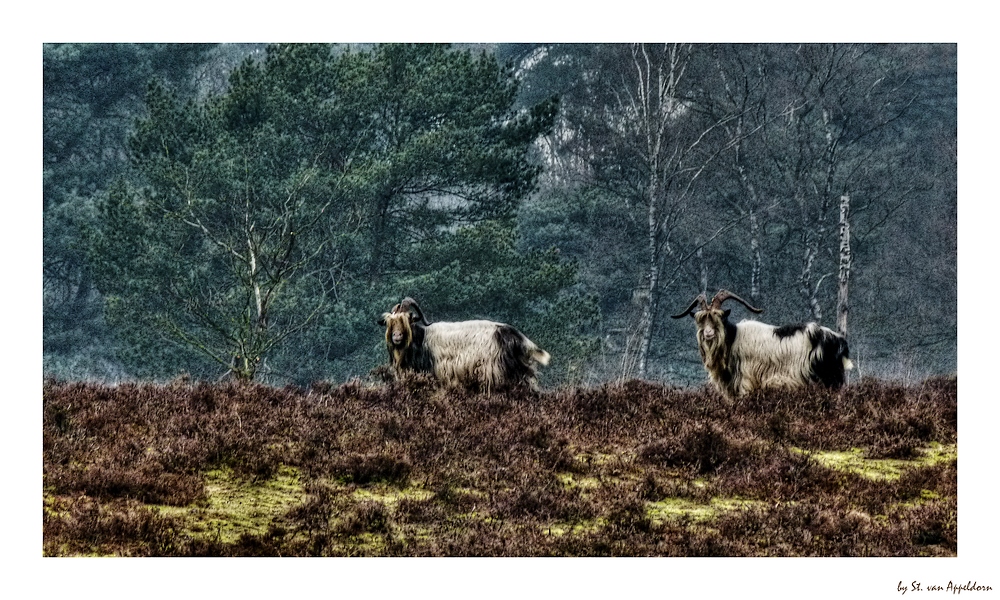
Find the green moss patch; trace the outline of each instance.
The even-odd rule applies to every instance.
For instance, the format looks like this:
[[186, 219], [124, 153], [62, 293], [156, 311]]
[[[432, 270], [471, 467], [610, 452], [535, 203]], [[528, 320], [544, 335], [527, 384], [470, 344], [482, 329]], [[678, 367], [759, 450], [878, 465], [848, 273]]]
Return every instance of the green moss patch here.
[[351, 495], [354, 500], [359, 502], [364, 501], [372, 501], [379, 502], [388, 506], [393, 506], [401, 500], [406, 499], [421, 501], [427, 500], [434, 497], [435, 493], [421, 488], [413, 487], [401, 489], [384, 485], [376, 485], [371, 487], [359, 488], [353, 491]]
[[846, 451], [808, 451], [792, 448], [793, 451], [804, 453], [815, 459], [818, 463], [828, 468], [849, 472], [877, 481], [897, 481], [905, 470], [924, 467], [957, 460], [957, 445], [933, 443], [927, 447], [918, 449], [919, 457], [912, 459], [870, 459], [865, 457], [864, 449], [852, 448]]
[[678, 498], [668, 498], [663, 500], [648, 503], [647, 514], [653, 522], [660, 522], [678, 519], [687, 518], [697, 521], [708, 521], [714, 519], [722, 512], [747, 508], [754, 506], [763, 506], [763, 502], [733, 498], [714, 498], [708, 503], [700, 503]]
[[562, 484], [568, 488], [579, 488], [585, 490], [591, 490], [601, 487], [602, 483], [600, 479], [593, 477], [576, 476], [568, 473], [560, 473], [555, 476]]
[[194, 536], [208, 536], [222, 543], [233, 543], [243, 534], [258, 535], [265, 533], [270, 525], [278, 520], [291, 508], [303, 502], [306, 496], [301, 483], [298, 469], [282, 465], [275, 476], [265, 481], [249, 481], [236, 476], [231, 469], [215, 469], [205, 473], [205, 484], [207, 500], [196, 505], [184, 507], [157, 506], [158, 510], [163, 514], [181, 519], [187, 532]]
[[544, 533], [548, 535], [558, 536], [571, 535], [578, 535], [592, 533], [596, 533], [606, 525], [606, 519], [589, 519], [573, 523], [559, 522], [548, 524], [542, 527]]

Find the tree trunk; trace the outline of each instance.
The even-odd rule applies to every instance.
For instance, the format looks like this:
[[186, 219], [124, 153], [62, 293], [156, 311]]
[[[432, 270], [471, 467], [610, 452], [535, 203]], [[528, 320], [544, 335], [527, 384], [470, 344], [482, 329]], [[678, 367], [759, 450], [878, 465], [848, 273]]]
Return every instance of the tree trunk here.
[[368, 277], [370, 282], [374, 283], [382, 277], [389, 235], [388, 234], [389, 229], [390, 209], [392, 201], [392, 193], [387, 190], [380, 193], [375, 203], [375, 209], [371, 226], [372, 238], [372, 254], [371, 261], [368, 267]]
[[803, 230], [802, 235], [804, 249], [802, 267], [799, 278], [799, 292], [803, 300], [807, 304], [812, 319], [818, 322], [822, 320], [822, 308], [818, 301], [817, 295], [819, 286], [822, 281], [822, 277], [819, 278], [819, 282], [813, 285], [814, 269], [816, 258], [819, 252], [819, 244], [825, 229], [823, 225], [823, 210], [819, 212], [815, 231], [811, 231], [807, 211], [804, 206], [805, 199], [799, 200], [803, 205]]
[[708, 296], [708, 269], [707, 264], [704, 258], [704, 254], [701, 240], [696, 238], [696, 244], [699, 246], [696, 252], [696, 256], [699, 267], [699, 281], [700, 285], [699, 292]]
[[742, 143], [744, 135], [744, 120], [742, 116], [736, 120], [736, 127], [734, 151], [734, 160], [735, 168], [747, 197], [750, 233], [751, 285], [750, 296], [752, 301], [759, 301], [760, 291], [760, 281], [762, 260], [761, 253], [761, 237], [758, 213], [758, 208], [762, 206], [755, 186], [749, 177], [744, 162], [744, 153], [742, 147]]
[[641, 320], [641, 333], [637, 374], [639, 378], [645, 378], [649, 352], [655, 319], [658, 296], [659, 276], [659, 240], [660, 222], [657, 209], [658, 201], [658, 188], [656, 184], [654, 175], [654, 182], [651, 186], [648, 213], [648, 290]]
[[849, 309], [848, 298], [848, 287], [851, 269], [850, 225], [849, 221], [850, 211], [850, 196], [845, 194], [840, 197], [840, 210], [839, 233], [840, 242], [839, 249], [838, 295], [837, 306], [837, 329], [841, 334], [846, 336], [848, 328], [847, 323]]
[[[804, 247], [803, 265], [799, 280], [800, 292], [810, 309], [811, 318], [819, 323], [822, 319], [822, 307], [819, 301], [819, 289], [824, 279], [834, 273], [814, 273], [821, 246], [827, 235], [827, 213], [831, 209], [830, 202], [835, 166], [835, 144], [828, 130], [825, 160], [827, 171], [825, 185], [818, 195], [819, 205], [818, 209], [811, 218], [805, 194], [800, 191], [798, 195], [802, 212]], [[812, 283], [815, 277], [816, 283]]]
[[755, 302], [759, 301], [760, 291], [761, 266], [762, 260], [760, 246], [760, 228], [756, 211], [751, 208], [749, 216], [750, 224], [751, 280], [751, 300]]

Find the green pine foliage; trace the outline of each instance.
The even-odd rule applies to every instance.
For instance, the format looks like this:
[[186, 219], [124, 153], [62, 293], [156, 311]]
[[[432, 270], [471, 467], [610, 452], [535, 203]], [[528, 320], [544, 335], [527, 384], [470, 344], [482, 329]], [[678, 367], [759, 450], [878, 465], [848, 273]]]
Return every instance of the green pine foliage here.
[[598, 351], [598, 342], [592, 334], [599, 316], [598, 299], [578, 285], [579, 269], [576, 261], [565, 257], [554, 247], [544, 250], [518, 250], [518, 233], [510, 223], [491, 221], [472, 227], [466, 227], [432, 242], [414, 245], [406, 256], [408, 264], [420, 265], [420, 269], [398, 279], [399, 294], [412, 296], [423, 306], [427, 306], [428, 318], [443, 321], [484, 318], [506, 322], [525, 332], [534, 342], [558, 358], [551, 367], [542, 370], [542, 383], [566, 383], [583, 381], [583, 362]]
[[[453, 314], [456, 319], [477, 315], [506, 320], [519, 327], [545, 323], [539, 344], [551, 339], [550, 353], [561, 355], [558, 343], [578, 336], [582, 321], [566, 321], [563, 332], [546, 313], [575, 295], [576, 267], [551, 250], [518, 249], [514, 217], [519, 205], [534, 188], [540, 168], [527, 158], [532, 142], [550, 130], [558, 103], [548, 99], [524, 110], [514, 109], [519, 84], [491, 55], [457, 51], [443, 45], [384, 45], [367, 52], [335, 52], [327, 45], [270, 46], [263, 60], [248, 59], [231, 74], [228, 90], [199, 101], [186, 100], [163, 84], [151, 83], [146, 98], [146, 116], [137, 122], [128, 144], [136, 175], [119, 184], [102, 205], [89, 256], [100, 288], [107, 298], [107, 315], [128, 346], [125, 358], [135, 372], [166, 377], [181, 370], [199, 374], [300, 381], [363, 375], [383, 360], [372, 324], [379, 313], [406, 295], [421, 297], [432, 311]], [[567, 356], [580, 356], [579, 343], [572, 343]]]
[[112, 181], [127, 169], [126, 140], [131, 124], [141, 108], [147, 83], [154, 77], [187, 95], [194, 93], [192, 73], [213, 48], [208, 44], [44, 44], [43, 49], [43, 333], [46, 371], [74, 378], [96, 377], [117, 378], [123, 374], [113, 333], [103, 318], [102, 298], [88, 261], [88, 233], [101, 218], [94, 201], [105, 195]]

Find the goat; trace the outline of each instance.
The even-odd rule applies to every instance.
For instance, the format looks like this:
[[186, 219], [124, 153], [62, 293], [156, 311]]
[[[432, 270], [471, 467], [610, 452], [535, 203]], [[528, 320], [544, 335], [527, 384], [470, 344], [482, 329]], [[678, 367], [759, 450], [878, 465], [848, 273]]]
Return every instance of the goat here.
[[730, 299], [736, 300], [755, 313], [764, 312], [726, 290], [720, 290], [709, 303], [704, 294], [699, 295], [684, 312], [671, 317], [676, 319], [691, 315], [696, 321], [699, 351], [706, 370], [716, 388], [730, 399], [764, 388], [796, 388], [812, 383], [819, 383], [831, 388], [837, 388], [845, 383], [845, 371], [853, 368], [846, 339], [838, 333], [812, 322], [794, 325], [774, 326], [751, 320], [744, 320], [734, 325], [728, 320], [731, 310], [721, 308], [723, 302]]
[[405, 298], [389, 312], [383, 313], [377, 323], [386, 327], [385, 342], [393, 366], [398, 374], [408, 371], [429, 373], [446, 386], [454, 387], [463, 386], [487, 390], [520, 387], [537, 388], [535, 364], [548, 365], [551, 356], [510, 325], [486, 320], [429, 323], [417, 303], [411, 298]]

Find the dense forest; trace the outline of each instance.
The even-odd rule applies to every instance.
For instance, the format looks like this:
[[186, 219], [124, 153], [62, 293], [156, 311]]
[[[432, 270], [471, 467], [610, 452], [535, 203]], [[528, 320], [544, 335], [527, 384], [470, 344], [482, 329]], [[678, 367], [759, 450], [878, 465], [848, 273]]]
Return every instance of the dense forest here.
[[493, 319], [516, 325], [554, 357], [540, 377], [543, 388], [640, 378], [684, 385], [705, 381], [690, 320], [669, 320], [700, 293], [726, 288], [764, 308], [763, 321], [816, 321], [847, 334], [858, 376], [910, 380], [957, 371], [957, 61], [955, 44], [514, 44], [464, 45], [50, 44], [43, 46], [43, 370], [48, 377], [101, 381], [240, 378], [280, 385], [363, 378], [387, 359], [377, 316], [407, 295], [417, 299], [432, 320]]

